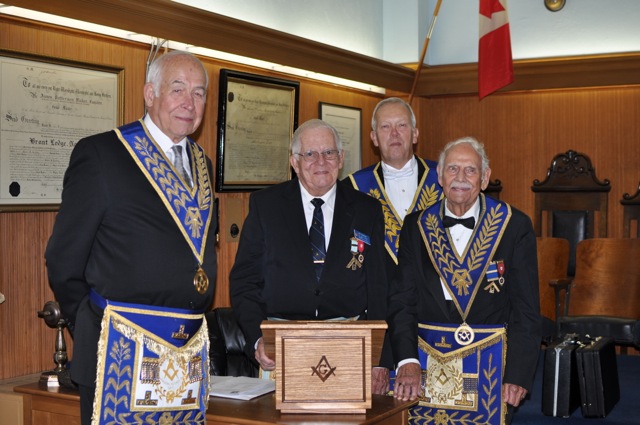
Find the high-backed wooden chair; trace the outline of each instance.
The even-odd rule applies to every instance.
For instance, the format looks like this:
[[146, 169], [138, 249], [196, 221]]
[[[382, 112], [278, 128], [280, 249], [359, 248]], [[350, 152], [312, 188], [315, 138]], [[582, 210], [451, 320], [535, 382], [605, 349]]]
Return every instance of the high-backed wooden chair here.
[[578, 242], [586, 238], [607, 237], [608, 192], [612, 189], [607, 178], [602, 182], [598, 179], [589, 157], [570, 149], [565, 153], [556, 155], [553, 159], [544, 181], [534, 180], [531, 188], [535, 195], [534, 228], [537, 236], [550, 237], [558, 237], [568, 239], [570, 246], [570, 254], [567, 274], [572, 277], [575, 272], [575, 249]]
[[[620, 202], [623, 206], [623, 237], [631, 237], [640, 238], [640, 183], [635, 194], [631, 195], [627, 193], [624, 194], [622, 199]], [[635, 220], [636, 232], [632, 235], [631, 223]]]
[[569, 243], [567, 239], [546, 237], [545, 238], [537, 237], [537, 244], [538, 272], [539, 283], [540, 305], [542, 320], [542, 329], [543, 341], [550, 341], [557, 334], [556, 317], [556, 299], [554, 288], [550, 283], [567, 277], [567, 270], [569, 258]]
[[500, 192], [503, 190], [501, 182], [498, 178], [492, 181], [490, 179], [487, 188], [482, 192], [491, 197], [495, 199], [500, 199]]
[[619, 345], [640, 347], [640, 260], [640, 239], [620, 238], [596, 238], [579, 241], [576, 252], [576, 273], [573, 279], [559, 280], [551, 283], [560, 291], [566, 291], [565, 303], [557, 302], [557, 319], [559, 326], [559, 335], [571, 333], [587, 334], [593, 336], [612, 336]]

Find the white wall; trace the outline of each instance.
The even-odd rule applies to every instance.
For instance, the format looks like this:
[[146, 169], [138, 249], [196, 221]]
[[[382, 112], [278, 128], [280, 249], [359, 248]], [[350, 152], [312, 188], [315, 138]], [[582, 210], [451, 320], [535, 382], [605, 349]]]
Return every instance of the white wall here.
[[383, 36], [380, 30], [382, 23], [382, 0], [213, 0], [174, 0], [181, 3], [252, 23], [292, 34], [366, 55], [379, 58], [383, 57]]
[[[607, 53], [640, 51], [640, 0], [567, 0], [564, 8], [557, 12], [551, 12], [546, 9], [542, 0], [509, 0], [508, 5], [513, 57], [517, 59], [597, 54]], [[477, 62], [478, 12], [478, 0], [444, 0], [442, 4], [427, 56], [427, 61], [430, 65], [473, 62]], [[431, 12], [434, 8], [437, 0], [428, 0]]]
[[[207, 9], [217, 13], [258, 24], [396, 63], [416, 62], [419, 57], [437, 0], [178, 0], [182, 3]], [[550, 12], [544, 7], [543, 0], [508, 0], [513, 54], [516, 59], [640, 51], [640, 0], [567, 0], [564, 8], [558, 12]], [[479, 0], [443, 0], [427, 54], [426, 62], [430, 65], [477, 62], [478, 6]]]

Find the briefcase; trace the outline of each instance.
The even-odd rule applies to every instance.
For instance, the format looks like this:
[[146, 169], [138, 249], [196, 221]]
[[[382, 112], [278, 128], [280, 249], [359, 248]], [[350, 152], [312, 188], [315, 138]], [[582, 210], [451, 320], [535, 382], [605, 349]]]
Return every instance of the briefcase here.
[[561, 340], [557, 340], [550, 343], [545, 350], [543, 377], [542, 410], [544, 415], [559, 417], [569, 417], [577, 408], [580, 404], [580, 396], [579, 387], [577, 379], [577, 370], [575, 352], [579, 343], [576, 336], [572, 334]]
[[605, 417], [620, 399], [620, 394], [615, 347], [613, 339], [608, 337], [598, 337], [590, 343], [576, 349], [576, 357], [577, 371], [581, 400], [581, 409], [583, 417]]

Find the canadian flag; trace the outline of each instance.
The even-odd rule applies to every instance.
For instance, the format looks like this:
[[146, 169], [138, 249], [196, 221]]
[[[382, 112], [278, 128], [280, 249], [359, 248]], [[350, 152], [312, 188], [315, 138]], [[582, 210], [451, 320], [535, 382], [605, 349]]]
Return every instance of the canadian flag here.
[[479, 45], [478, 68], [478, 89], [480, 99], [513, 82], [513, 67], [510, 37], [510, 31], [507, 10], [507, 0], [480, 0], [479, 7]]

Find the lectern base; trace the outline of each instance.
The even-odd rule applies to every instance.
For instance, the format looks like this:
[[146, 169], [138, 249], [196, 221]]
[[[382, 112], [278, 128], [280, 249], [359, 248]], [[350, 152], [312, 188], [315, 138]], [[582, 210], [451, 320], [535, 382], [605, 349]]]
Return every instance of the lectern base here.
[[377, 365], [385, 330], [387, 326], [384, 321], [347, 321], [343, 322], [301, 321], [266, 321], [261, 323], [268, 356], [271, 350], [275, 351], [276, 369], [276, 409], [283, 413], [339, 413], [362, 414], [371, 408], [371, 373], [372, 365]]

